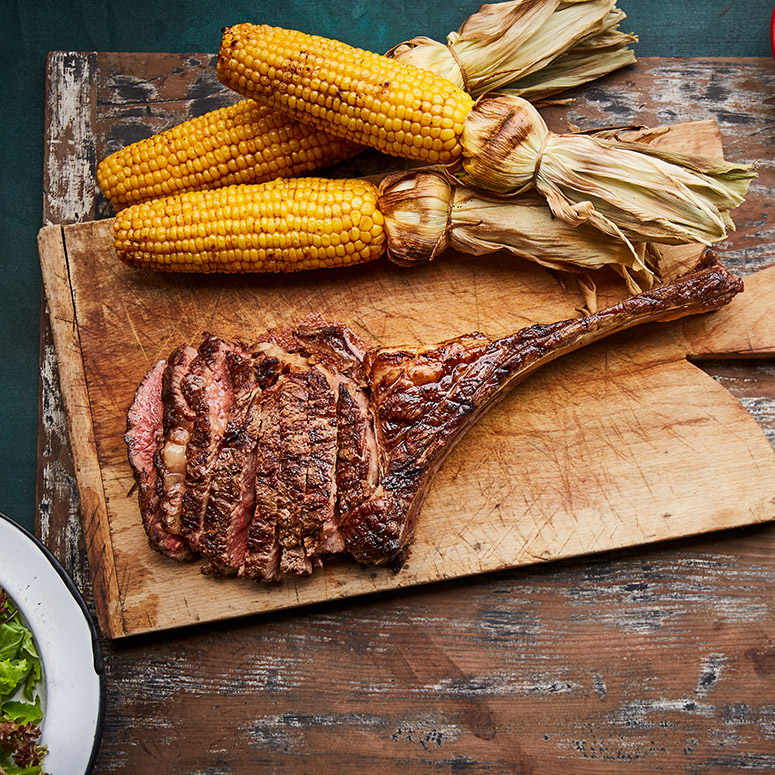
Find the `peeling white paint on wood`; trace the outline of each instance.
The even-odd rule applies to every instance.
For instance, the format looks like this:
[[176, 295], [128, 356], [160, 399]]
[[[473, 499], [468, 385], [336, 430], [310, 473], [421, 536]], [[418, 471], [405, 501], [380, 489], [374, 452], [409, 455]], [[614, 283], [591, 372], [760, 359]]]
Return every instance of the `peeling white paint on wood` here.
[[69, 52], [52, 52], [49, 56], [46, 101], [46, 139], [48, 146], [44, 171], [44, 223], [74, 223], [91, 216], [94, 210], [95, 190], [95, 152], [92, 131], [92, 78], [89, 71], [94, 67], [96, 55], [86, 55]]

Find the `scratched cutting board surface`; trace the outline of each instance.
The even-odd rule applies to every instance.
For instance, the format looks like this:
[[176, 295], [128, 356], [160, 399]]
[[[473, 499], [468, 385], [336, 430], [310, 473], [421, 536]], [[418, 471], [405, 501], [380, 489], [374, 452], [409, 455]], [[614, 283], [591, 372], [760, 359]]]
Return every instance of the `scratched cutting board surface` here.
[[[68, 416], [98, 614], [105, 634], [115, 637], [301, 605], [716, 530], [775, 518], [775, 454], [756, 423], [729, 393], [687, 360], [687, 355], [767, 355], [775, 351], [775, 269], [747, 277], [746, 292], [723, 311], [695, 319], [629, 332], [553, 363], [518, 388], [469, 432], [436, 475], [419, 519], [416, 540], [400, 573], [337, 559], [307, 578], [270, 585], [200, 575], [197, 565], [178, 564], [150, 551], [142, 528], [123, 436], [126, 410], [145, 371], [183, 341], [197, 344], [203, 330], [243, 339], [312, 311], [346, 323], [375, 344], [431, 343], [477, 329], [496, 337], [530, 324], [574, 317], [584, 301], [577, 286], [536, 266], [501, 255], [477, 258], [447, 254], [434, 264], [409, 271], [382, 262], [343, 271], [281, 276], [221, 277], [159, 275], [129, 269], [118, 261], [112, 249], [110, 220], [45, 228], [39, 235], [41, 264]], [[718, 127], [706, 121], [664, 139], [675, 148], [720, 154]], [[623, 298], [624, 288], [612, 274], [596, 277], [601, 305]], [[663, 269], [669, 276], [696, 258], [698, 249], [667, 250]]]

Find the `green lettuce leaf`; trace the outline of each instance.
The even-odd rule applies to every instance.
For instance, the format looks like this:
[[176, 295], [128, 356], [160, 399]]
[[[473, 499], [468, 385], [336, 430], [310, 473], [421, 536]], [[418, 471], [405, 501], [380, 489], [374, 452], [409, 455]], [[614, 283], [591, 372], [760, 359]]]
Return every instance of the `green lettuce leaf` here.
[[15, 620], [10, 622], [0, 625], [0, 660], [6, 660], [15, 658], [25, 637], [25, 632], [29, 632]]
[[18, 724], [25, 724], [31, 722], [38, 723], [42, 720], [43, 714], [39, 695], [34, 702], [8, 701], [2, 704], [2, 713]]
[[31, 667], [30, 663], [24, 659], [10, 659], [0, 662], [0, 696], [12, 694], [20, 683], [25, 680], [30, 671]]
[[2, 765], [2, 770], [8, 775], [39, 775], [43, 772], [42, 765], [27, 767], [20, 767], [10, 764]]

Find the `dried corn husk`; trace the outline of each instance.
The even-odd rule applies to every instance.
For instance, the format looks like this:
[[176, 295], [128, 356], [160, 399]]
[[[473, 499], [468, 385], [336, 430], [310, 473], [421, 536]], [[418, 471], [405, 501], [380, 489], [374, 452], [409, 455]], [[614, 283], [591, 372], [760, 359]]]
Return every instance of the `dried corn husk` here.
[[378, 207], [385, 217], [385, 228], [388, 235], [388, 257], [397, 264], [406, 265], [433, 260], [439, 253], [449, 247], [466, 254], [480, 255], [502, 250], [552, 269], [583, 274], [609, 266], [622, 276], [633, 293], [650, 288], [656, 278], [647, 264], [654, 258], [643, 243], [634, 247], [618, 236], [604, 234], [585, 224], [574, 227], [554, 217], [542, 198], [533, 194], [504, 198], [482, 194], [452, 181], [443, 170], [427, 169], [392, 174], [383, 180], [379, 188]]
[[636, 38], [618, 31], [618, 25], [626, 16], [615, 5], [615, 0], [513, 0], [483, 6], [462, 25], [459, 31], [450, 33], [445, 44], [420, 36], [394, 47], [388, 55], [442, 75], [475, 96], [508, 87], [509, 91], [538, 99], [587, 82], [635, 61], [634, 53], [628, 47]]
[[486, 95], [479, 99], [464, 125], [462, 169], [454, 171], [460, 181], [468, 185], [505, 195], [534, 189], [545, 197], [554, 215], [572, 225], [588, 224], [608, 235], [634, 242], [653, 242], [669, 244], [696, 242], [709, 245], [725, 238], [734, 225], [728, 213], [742, 202], [754, 173], [751, 166], [669, 152], [638, 142], [624, 142], [580, 133], [558, 134], [549, 131], [537, 110], [527, 100], [509, 95]]
[[628, 45], [637, 41], [636, 36], [619, 31], [617, 25], [626, 15], [617, 9], [608, 15], [604, 31], [586, 36], [574, 45], [565, 53], [538, 71], [531, 72], [503, 87], [497, 88], [497, 92], [519, 96], [539, 105], [549, 97], [593, 81], [621, 68], [636, 63], [635, 53]]

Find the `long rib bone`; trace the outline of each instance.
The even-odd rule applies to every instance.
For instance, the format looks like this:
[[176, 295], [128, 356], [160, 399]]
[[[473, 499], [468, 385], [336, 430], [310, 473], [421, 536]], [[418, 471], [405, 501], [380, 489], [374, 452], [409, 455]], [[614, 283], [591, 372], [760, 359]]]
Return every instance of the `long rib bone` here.
[[426, 348], [384, 348], [369, 353], [366, 363], [381, 459], [382, 477], [370, 498], [351, 513], [344, 526], [347, 550], [359, 561], [371, 563], [400, 562], [413, 537], [416, 519], [432, 476], [459, 439], [476, 420], [537, 368], [581, 347], [637, 325], [657, 321], [666, 321], [719, 308], [729, 302], [742, 288], [742, 280], [725, 271], [715, 255], [709, 252], [703, 264], [678, 280], [630, 298], [590, 316], [544, 325], [535, 325], [494, 341], [481, 334], [472, 334]]

